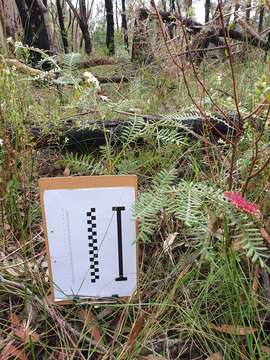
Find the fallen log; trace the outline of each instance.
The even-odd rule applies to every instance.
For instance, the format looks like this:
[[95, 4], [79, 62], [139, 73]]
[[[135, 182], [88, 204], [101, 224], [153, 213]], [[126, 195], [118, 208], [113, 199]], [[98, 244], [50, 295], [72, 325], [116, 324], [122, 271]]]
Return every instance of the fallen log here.
[[[250, 25], [240, 18], [238, 18], [237, 23], [245, 30], [243, 32], [237, 29], [234, 24], [226, 24], [225, 29], [222, 28], [216, 21], [209, 24], [204, 25], [189, 17], [184, 18], [178, 15], [169, 12], [159, 11], [158, 14], [150, 12], [147, 8], [141, 8], [139, 11], [139, 18], [140, 20], [136, 26], [140, 25], [146, 27], [145, 23], [146, 19], [153, 17], [156, 18], [159, 16], [164, 23], [169, 24], [180, 22], [184, 26], [186, 27], [189, 33], [195, 36], [195, 37], [190, 46], [190, 50], [195, 50], [196, 54], [193, 58], [198, 65], [201, 62], [205, 55], [205, 49], [207, 49], [210, 43], [214, 44], [216, 46], [226, 46], [222, 38], [227, 37], [239, 41], [243, 43], [247, 43], [255, 47], [260, 48], [266, 52], [270, 50], [270, 35], [267, 37], [263, 37], [256, 32]], [[134, 40], [134, 46], [140, 49], [139, 38]], [[147, 36], [145, 35], [143, 41], [147, 42]], [[140, 33], [140, 29], [137, 29], [137, 33]], [[148, 47], [145, 43], [143, 47]], [[134, 57], [131, 58], [134, 62]]]
[[[6, 59], [7, 63], [12, 66], [18, 71], [24, 74], [25, 74], [29, 75], [33, 77], [37, 77], [45, 74], [47, 80], [53, 80], [57, 75], [58, 77], [59, 73], [56, 74], [52, 72], [47, 72], [34, 68], [31, 67], [23, 63], [16, 59]], [[99, 82], [100, 84], [111, 83], [121, 83], [130, 81], [130, 78], [129, 78], [125, 76], [95, 76]], [[80, 82], [84, 82], [83, 78], [81, 78]], [[75, 83], [73, 82], [70, 84], [72, 85]]]
[[81, 68], [88, 68], [94, 66], [108, 65], [112, 65], [116, 63], [115, 62], [113, 59], [101, 58], [94, 58], [92, 59], [88, 59], [84, 60], [79, 63], [78, 62], [78, 67]]
[[25, 64], [24, 64], [16, 59], [6, 59], [6, 61], [9, 65], [13, 67], [18, 71], [25, 74], [35, 77], [35, 76], [39, 76], [42, 72], [41, 70], [33, 68]]
[[109, 83], [125, 83], [130, 81], [130, 78], [129, 78], [125, 76], [113, 76], [107, 77], [95, 76], [98, 80], [100, 84]]
[[[132, 120], [121, 119], [104, 121], [100, 120], [86, 120], [82, 128], [75, 126], [73, 120], [70, 120], [64, 124], [61, 131], [62, 135], [58, 138], [52, 134], [43, 136], [41, 128], [31, 128], [31, 132], [37, 147], [60, 147], [72, 151], [84, 152], [96, 150], [101, 146], [109, 142], [114, 145], [121, 145], [121, 137], [125, 129], [132, 126], [133, 122], [136, 123], [139, 116], [147, 124], [157, 124], [158, 128], [170, 128], [175, 127], [179, 134], [187, 135], [192, 138], [201, 138], [206, 135], [211, 137], [216, 140], [223, 137], [230, 137], [239, 132], [239, 126], [237, 114], [229, 114], [226, 118], [214, 115], [204, 119], [199, 115], [189, 116], [181, 118], [173, 117], [169, 117], [161, 115], [141, 115], [137, 116]], [[143, 139], [138, 138], [136, 142], [140, 144], [144, 143]]]

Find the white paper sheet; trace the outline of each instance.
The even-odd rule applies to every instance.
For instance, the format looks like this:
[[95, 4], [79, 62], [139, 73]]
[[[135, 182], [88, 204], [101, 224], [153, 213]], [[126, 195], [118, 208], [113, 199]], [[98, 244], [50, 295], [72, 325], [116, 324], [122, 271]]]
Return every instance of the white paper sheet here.
[[[77, 296], [82, 297], [93, 297], [130, 296], [136, 288], [137, 271], [136, 264], [136, 224], [132, 216], [132, 207], [135, 201], [135, 189], [131, 187], [113, 187], [109, 188], [72, 189], [62, 190], [44, 190], [44, 204], [50, 254], [51, 260], [54, 291], [56, 300], [62, 300]], [[119, 244], [119, 230], [121, 244]]]

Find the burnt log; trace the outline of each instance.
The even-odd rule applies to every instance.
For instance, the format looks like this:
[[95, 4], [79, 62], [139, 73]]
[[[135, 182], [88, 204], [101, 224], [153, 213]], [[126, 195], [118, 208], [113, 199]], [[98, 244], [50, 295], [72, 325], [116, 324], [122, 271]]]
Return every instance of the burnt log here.
[[[270, 36], [267, 38], [263, 38], [257, 34], [253, 28], [243, 20], [239, 18], [238, 23], [244, 28], [244, 32], [239, 30], [230, 24], [226, 24], [224, 30], [219, 24], [208, 24], [204, 25], [189, 17], [184, 18], [171, 12], [159, 11], [158, 14], [152, 13], [147, 8], [140, 8], [138, 12], [138, 21], [136, 24], [137, 29], [140, 25], [143, 28], [135, 30], [138, 34], [144, 28], [144, 36], [146, 39], [145, 29], [146, 31], [146, 19], [153, 17], [157, 19], [158, 15], [165, 24], [173, 24], [177, 21], [187, 28], [188, 32], [195, 37], [190, 47], [192, 51], [194, 49], [200, 49], [195, 56], [195, 62], [199, 64], [205, 56], [205, 51], [211, 43], [217, 46], [224, 47], [225, 44], [222, 38], [226, 37], [243, 43], [247, 43], [255, 47], [260, 48], [268, 52], [270, 48]], [[137, 38], [135, 44], [139, 49], [139, 38]]]
[[[69, 151], [85, 152], [98, 150], [99, 147], [104, 145], [109, 141], [112, 145], [121, 146], [121, 135], [123, 130], [132, 125], [132, 121], [136, 122], [136, 119], [128, 121], [124, 119], [103, 121], [99, 120], [85, 120], [83, 128], [76, 127], [72, 119], [65, 122], [61, 131], [62, 134], [59, 139], [52, 135], [42, 135], [42, 130], [38, 128], [32, 128], [30, 131], [37, 147], [58, 147], [63, 148]], [[172, 127], [174, 123], [180, 134], [186, 135], [192, 138], [206, 136], [214, 141], [220, 138], [233, 136], [239, 133], [239, 123], [237, 115], [232, 113], [225, 118], [221, 116], [210, 116], [205, 120], [199, 115], [189, 116], [180, 120], [176, 118], [171, 117], [172, 124], [168, 125], [168, 118], [161, 115], [145, 115], [139, 116], [147, 123], [158, 123], [158, 128]], [[144, 139], [137, 139], [136, 141], [139, 145], [144, 143]]]

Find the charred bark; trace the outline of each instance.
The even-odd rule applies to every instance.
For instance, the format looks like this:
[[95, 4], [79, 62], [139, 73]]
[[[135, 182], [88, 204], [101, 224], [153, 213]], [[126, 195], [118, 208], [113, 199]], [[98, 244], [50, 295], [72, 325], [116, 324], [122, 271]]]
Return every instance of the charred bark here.
[[205, 23], [207, 23], [209, 21], [210, 17], [210, 9], [211, 1], [209, 0], [205, 0]]
[[[101, 120], [86, 120], [84, 129], [74, 127], [72, 118], [63, 125], [62, 133], [63, 134], [61, 143], [56, 145], [53, 135], [42, 136], [42, 130], [39, 128], [32, 128], [31, 133], [35, 140], [38, 147], [51, 146], [64, 146], [68, 150], [82, 152], [92, 150], [96, 150], [101, 146], [105, 145], [108, 139], [108, 132], [111, 143], [121, 146], [121, 134], [126, 127], [132, 126], [131, 121], [127, 121], [124, 119], [103, 121]], [[234, 136], [237, 132], [239, 135], [238, 122], [238, 118], [236, 114], [228, 114], [226, 119], [219, 115], [209, 116], [207, 122], [199, 116], [200, 115], [187, 118], [184, 120], [175, 119], [175, 126], [180, 133], [186, 134], [193, 138], [207, 134], [213, 136], [213, 141], [226, 136]], [[158, 115], [142, 115], [141, 118], [147, 123], [154, 123], [163, 119], [163, 117]], [[136, 142], [140, 144], [144, 144], [144, 140], [139, 138]], [[161, 124], [159, 128], [164, 128]], [[179, 125], [183, 125], [183, 128], [179, 127]]]
[[80, 25], [82, 32], [84, 40], [85, 48], [85, 53], [89, 55], [92, 51], [92, 45], [91, 40], [88, 23], [88, 18], [87, 13], [85, 0], [80, 0], [79, 4], [80, 8], [80, 15], [81, 23]]
[[260, 8], [259, 13], [259, 19], [258, 28], [258, 32], [261, 33], [263, 29], [263, 23], [264, 19], [265, 7], [263, 4]]
[[251, 0], [247, 0], [246, 3], [246, 12], [245, 10], [246, 17], [246, 21], [248, 22], [250, 21], [251, 9]]
[[13, 1], [7, 0], [0, 0], [1, 13], [3, 25], [3, 31], [5, 36], [14, 38], [16, 31], [16, 18], [14, 10], [14, 5]]
[[170, 11], [173, 12], [176, 10], [175, 5], [175, 0], [170, 0]]
[[[262, 49], [267, 51], [270, 50], [270, 40], [262, 40], [257, 37], [252, 35], [251, 32], [247, 33], [247, 32], [244, 33], [233, 27], [229, 24], [229, 25], [225, 27], [225, 31], [219, 27], [216, 28], [218, 37], [222, 37], [226, 36], [234, 40], [237, 40], [243, 42], [247, 42], [251, 45]], [[207, 37], [207, 27], [188, 17], [186, 18], [182, 18], [179, 16], [175, 16], [169, 12], [165, 12], [161, 11], [159, 13], [163, 21], [167, 23], [175, 21], [176, 18], [183, 23], [189, 30], [193, 35], [200, 33], [202, 31], [204, 31]], [[143, 9], [143, 13], [145, 16], [149, 16], [149, 12], [147, 12], [147, 9]], [[216, 45], [216, 40], [215, 36], [210, 38], [215, 40], [214, 44]], [[240, 22], [240, 18], [238, 21]]]
[[122, 7], [121, 20], [122, 20], [121, 24], [123, 32], [124, 45], [128, 52], [129, 48], [128, 31], [127, 22], [126, 11], [126, 7], [125, 0], [122, 0]]
[[56, 2], [58, 18], [60, 29], [62, 41], [65, 53], [68, 53], [68, 38], [65, 26], [64, 16], [63, 9], [63, 2], [62, 5], [60, 0], [56, 0]]
[[106, 43], [109, 54], [112, 55], [115, 53], [114, 34], [114, 21], [113, 4], [112, 0], [105, 0], [106, 18], [107, 29], [106, 34]]
[[[45, 22], [43, 11], [40, 7], [37, 0], [15, 0], [19, 13], [24, 32], [24, 37], [23, 42], [28, 45], [50, 52], [51, 46], [50, 41]], [[35, 63], [41, 59], [41, 55], [33, 51], [31, 54], [31, 61]]]
[[84, 42], [86, 54], [90, 55], [92, 51], [92, 45], [90, 33], [88, 23], [88, 18], [86, 8], [85, 0], [79, 0], [79, 7], [80, 11], [78, 12], [71, 0], [65, 0], [68, 4], [73, 13], [74, 17], [75, 18], [76, 18], [81, 30]]

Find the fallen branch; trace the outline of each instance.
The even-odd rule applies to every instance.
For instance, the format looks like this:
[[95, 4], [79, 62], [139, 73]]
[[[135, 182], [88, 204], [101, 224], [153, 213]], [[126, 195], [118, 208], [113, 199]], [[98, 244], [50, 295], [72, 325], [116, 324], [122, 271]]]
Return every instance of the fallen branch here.
[[109, 83], [125, 83], [131, 80], [130, 79], [130, 78], [123, 76], [117, 76], [105, 77], [95, 76], [98, 80], [100, 84]]
[[42, 72], [41, 70], [37, 69], [35, 69], [29, 66], [24, 64], [16, 59], [6, 59], [6, 62], [17, 70], [22, 73], [27, 74], [34, 77], [37, 76], [39, 76]]
[[[41, 71], [41, 70], [33, 68], [23, 63], [16, 59], [6, 59], [7, 63], [10, 65], [15, 67], [17, 71], [31, 76], [34, 77], [40, 76], [46, 74], [46, 78], [49, 80], [54, 78], [54, 73], [50, 72]], [[108, 76], [104, 77], [100, 76], [95, 76], [99, 82], [100, 83], [102, 84], [107, 83], [120, 83], [127, 82], [131, 79], [125, 76]], [[83, 79], [80, 80], [83, 82]]]
[[[224, 135], [224, 137], [229, 136], [234, 134], [238, 125], [236, 115], [229, 115], [226, 119], [216, 116], [210, 116], [206, 121], [198, 115], [188, 116], [182, 119], [160, 115], [136, 115], [133, 120], [127, 120], [123, 119], [106, 121], [93, 119], [84, 121], [84, 128], [78, 128], [74, 121], [70, 119], [64, 123], [60, 133], [63, 134], [58, 142], [56, 137], [52, 132], [48, 135], [43, 135], [41, 128], [31, 128], [30, 131], [36, 143], [37, 147], [51, 146], [52, 147], [63, 146], [67, 149], [73, 151], [85, 151], [94, 150], [106, 144], [108, 137], [113, 144], [120, 144], [120, 138], [122, 133], [125, 128], [132, 125], [132, 121], [137, 121], [138, 117], [142, 118], [147, 124], [155, 124], [160, 128], [175, 128], [181, 134], [186, 134], [192, 138], [197, 138], [204, 141], [205, 134], [209, 134], [216, 139], [221, 137], [220, 134]], [[139, 144], [144, 140], [138, 139]], [[135, 114], [127, 113], [130, 116]]]
[[84, 60], [78, 64], [78, 67], [81, 68], [88, 68], [94, 66], [108, 65], [112, 65], [116, 63], [115, 62], [113, 59], [101, 58], [92, 58], [94, 59], [90, 59]]
[[[184, 25], [185, 25], [189, 32], [194, 35], [199, 34], [202, 32], [206, 35], [203, 35], [201, 40], [202, 48], [207, 48], [210, 42], [217, 46], [223, 46], [222, 40], [218, 38], [225, 36], [237, 41], [246, 42], [255, 47], [258, 47], [264, 50], [268, 51], [270, 48], [270, 41], [261, 37], [253, 28], [242, 19], [238, 17], [237, 22], [245, 29], [245, 33], [240, 32], [237, 28], [232, 28], [231, 24], [227, 24], [224, 32], [221, 27], [211, 24], [204, 25], [200, 23], [189, 17], [185, 18], [175, 14], [169, 12], [159, 11], [159, 15], [164, 23], [171, 23], [179, 21]], [[141, 20], [145, 20], [149, 17], [154, 17], [155, 19], [158, 15], [149, 11], [145, 8], [141, 8], [140, 11], [141, 16]]]

